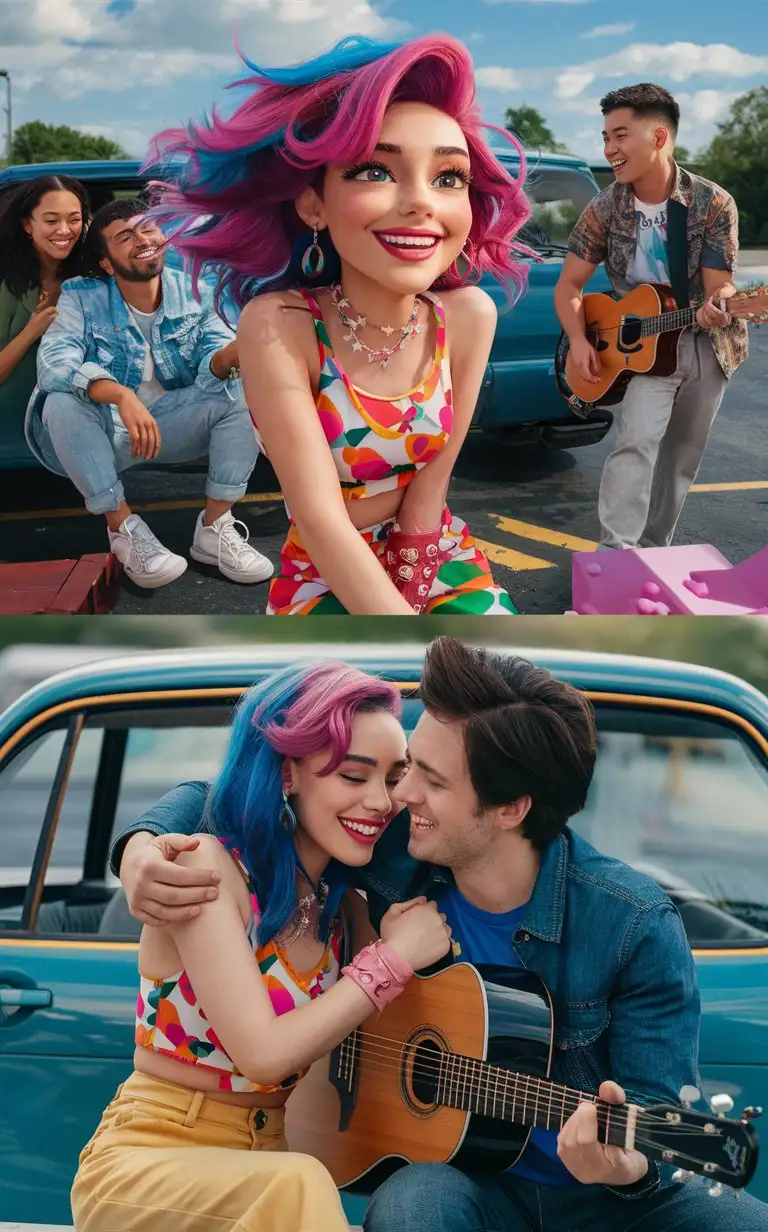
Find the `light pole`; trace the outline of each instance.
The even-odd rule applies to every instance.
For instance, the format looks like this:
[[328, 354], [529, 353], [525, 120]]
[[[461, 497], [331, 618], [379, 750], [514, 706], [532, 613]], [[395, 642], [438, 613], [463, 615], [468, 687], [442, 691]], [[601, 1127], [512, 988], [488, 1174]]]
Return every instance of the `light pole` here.
[[6, 154], [8, 163], [10, 166], [12, 147], [12, 109], [11, 80], [10, 73], [6, 70], [0, 69], [0, 77], [5, 78], [6, 84], [7, 96], [6, 117], [7, 121], [6, 136]]

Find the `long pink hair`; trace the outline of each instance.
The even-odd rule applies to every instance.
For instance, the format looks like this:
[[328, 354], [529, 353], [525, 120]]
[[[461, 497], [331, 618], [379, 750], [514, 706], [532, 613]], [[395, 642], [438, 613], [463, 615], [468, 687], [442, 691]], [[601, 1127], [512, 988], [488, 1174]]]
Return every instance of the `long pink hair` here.
[[[515, 297], [524, 290], [527, 268], [515, 255], [515, 237], [532, 212], [522, 187], [527, 171], [523, 149], [509, 132], [484, 123], [477, 101], [472, 61], [465, 46], [447, 35], [435, 34], [399, 44], [383, 44], [357, 36], [344, 39], [328, 53], [292, 68], [271, 71], [243, 59], [254, 75], [232, 84], [251, 87], [252, 94], [226, 119], [213, 110], [210, 119], [160, 133], [152, 142], [145, 166], [173, 184], [164, 187], [155, 214], [160, 222], [173, 225], [173, 240], [197, 286], [201, 275], [215, 273], [217, 306], [227, 297], [240, 307], [260, 291], [327, 283], [338, 277], [338, 258], [327, 235], [322, 236], [326, 262], [325, 276], [310, 283], [301, 273], [300, 258], [311, 238], [295, 209], [295, 200], [307, 185], [322, 186], [322, 171], [329, 164], [351, 164], [371, 157], [387, 110], [395, 102], [425, 102], [455, 119], [467, 139], [472, 171], [470, 194], [473, 222], [465, 249], [475, 281], [484, 273], [497, 278]], [[517, 176], [495, 157], [481, 136], [484, 127], [500, 135], [518, 156]], [[437, 289], [461, 286], [468, 275], [454, 264], [436, 282]]]

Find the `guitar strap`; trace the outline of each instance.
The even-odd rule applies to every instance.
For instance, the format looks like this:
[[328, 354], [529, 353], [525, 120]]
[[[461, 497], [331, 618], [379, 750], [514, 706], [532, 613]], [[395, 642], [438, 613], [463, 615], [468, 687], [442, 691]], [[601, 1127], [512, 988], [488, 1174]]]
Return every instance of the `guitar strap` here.
[[679, 309], [689, 307], [689, 297], [687, 239], [688, 206], [671, 198], [668, 203], [667, 218], [667, 254], [671, 285]]

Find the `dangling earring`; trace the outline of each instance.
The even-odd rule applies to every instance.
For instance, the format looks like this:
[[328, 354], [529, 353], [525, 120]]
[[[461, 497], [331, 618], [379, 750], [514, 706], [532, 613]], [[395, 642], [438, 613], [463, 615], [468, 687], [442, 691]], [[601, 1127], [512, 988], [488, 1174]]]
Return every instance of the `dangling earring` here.
[[316, 226], [313, 230], [313, 242], [305, 251], [301, 263], [301, 269], [305, 277], [313, 279], [319, 277], [324, 268], [325, 262], [325, 258], [322, 249], [318, 243], [318, 232]]
[[[473, 270], [473, 263], [471, 258], [464, 248], [456, 259], [455, 264], [457, 276], [464, 282], [469, 277]], [[466, 266], [463, 272], [460, 271], [459, 262], [462, 258]]]
[[297, 827], [297, 820], [295, 812], [289, 801], [288, 797], [284, 789], [282, 795], [282, 804], [281, 823], [284, 829], [291, 835], [294, 833]]

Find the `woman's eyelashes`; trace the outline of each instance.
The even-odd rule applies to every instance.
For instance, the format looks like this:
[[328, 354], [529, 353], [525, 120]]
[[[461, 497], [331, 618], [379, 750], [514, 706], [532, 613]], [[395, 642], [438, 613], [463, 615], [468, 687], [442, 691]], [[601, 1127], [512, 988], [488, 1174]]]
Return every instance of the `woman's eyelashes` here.
[[[388, 177], [394, 181], [395, 175], [391, 168], [379, 161], [372, 160], [349, 168], [342, 173], [342, 178], [349, 181], [358, 180], [359, 182], [378, 183], [387, 182], [383, 177]], [[469, 187], [471, 180], [471, 174], [467, 169], [459, 167], [450, 167], [442, 170], [432, 180], [433, 185], [451, 190]], [[457, 182], [447, 185], [438, 183], [446, 178]]]

